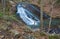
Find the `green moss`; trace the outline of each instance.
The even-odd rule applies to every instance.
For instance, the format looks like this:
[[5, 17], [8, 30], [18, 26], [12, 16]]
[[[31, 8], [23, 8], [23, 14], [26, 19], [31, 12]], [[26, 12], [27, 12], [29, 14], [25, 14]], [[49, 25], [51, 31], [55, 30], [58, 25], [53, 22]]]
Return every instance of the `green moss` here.
[[39, 5], [41, 0], [39, 0], [38, 3]]
[[49, 39], [60, 39], [59, 36], [55, 35], [53, 36], [49, 36]]
[[0, 12], [0, 17], [4, 16], [2, 15], [4, 14]]
[[57, 0], [56, 3], [60, 3], [60, 0]]
[[40, 34], [41, 36], [45, 36], [47, 35], [43, 32], [41, 32]]

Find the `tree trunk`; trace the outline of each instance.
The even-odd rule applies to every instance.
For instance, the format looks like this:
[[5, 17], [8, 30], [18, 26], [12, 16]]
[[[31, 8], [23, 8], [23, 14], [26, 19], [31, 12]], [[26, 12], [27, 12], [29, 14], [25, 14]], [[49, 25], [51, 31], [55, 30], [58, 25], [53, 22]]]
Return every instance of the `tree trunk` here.
[[41, 5], [40, 10], [41, 8], [40, 17], [40, 26], [42, 27], [40, 27], [42, 32], [43, 28], [43, 7], [44, 3], [43, 5], [43, 0], [41, 0], [40, 5]]
[[2, 4], [2, 8], [3, 8], [2, 12], [5, 14], [6, 2], [6, 0], [1, 0]]
[[52, 16], [54, 5], [54, 3], [58, 0], [52, 1], [54, 0], [51, 0], [52, 4], [51, 2], [51, 5], [50, 14], [51, 12], [50, 17], [49, 26], [48, 31], [49, 33], [50, 29], [52, 20]]

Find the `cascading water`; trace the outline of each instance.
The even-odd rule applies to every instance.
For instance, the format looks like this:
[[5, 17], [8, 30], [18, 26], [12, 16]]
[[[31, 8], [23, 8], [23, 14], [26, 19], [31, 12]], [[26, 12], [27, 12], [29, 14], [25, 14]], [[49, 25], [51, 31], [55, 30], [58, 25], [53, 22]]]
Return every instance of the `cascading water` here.
[[[37, 6], [32, 4], [26, 3], [21, 3], [17, 4], [17, 14], [19, 14], [19, 16], [25, 24], [31, 28], [33, 30], [38, 30], [40, 26], [40, 8]], [[44, 27], [45, 27], [49, 25], [49, 22], [50, 16], [47, 15], [47, 14], [43, 12], [44, 23], [43, 21]], [[52, 23], [51, 26], [54, 26], [60, 23], [60, 20], [59, 22], [60, 19], [59, 19], [55, 20], [57, 19], [52, 19]]]

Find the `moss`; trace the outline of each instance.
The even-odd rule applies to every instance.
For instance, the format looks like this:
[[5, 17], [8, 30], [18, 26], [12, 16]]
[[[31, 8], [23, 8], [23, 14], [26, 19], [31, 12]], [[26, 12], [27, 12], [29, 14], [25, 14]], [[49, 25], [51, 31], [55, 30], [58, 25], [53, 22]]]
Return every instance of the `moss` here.
[[0, 12], [0, 17], [4, 16], [2, 15], [4, 14]]
[[39, 5], [41, 0], [39, 0], [38, 3]]
[[41, 32], [40, 34], [41, 36], [45, 36], [47, 35], [43, 32]]
[[49, 39], [60, 39], [59, 36], [55, 35], [53, 36], [49, 36]]
[[60, 0], [57, 0], [56, 3], [60, 3]]

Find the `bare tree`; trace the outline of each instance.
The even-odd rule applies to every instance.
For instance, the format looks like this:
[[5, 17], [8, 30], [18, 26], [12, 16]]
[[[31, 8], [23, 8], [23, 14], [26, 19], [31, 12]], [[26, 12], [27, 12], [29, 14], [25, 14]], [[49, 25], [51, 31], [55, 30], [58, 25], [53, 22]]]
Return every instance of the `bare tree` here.
[[51, 12], [50, 16], [49, 27], [48, 32], [49, 32], [52, 20], [52, 15], [54, 7], [54, 3], [58, 0], [52, 1], [54, 0], [51, 0], [51, 3], [50, 14]]
[[1, 0], [2, 3], [3, 13], [5, 13], [6, 4], [6, 0]]
[[41, 8], [40, 16], [40, 20], [41, 30], [42, 32], [43, 26], [43, 12], [44, 0], [41, 0], [40, 5], [41, 5], [40, 10]]

